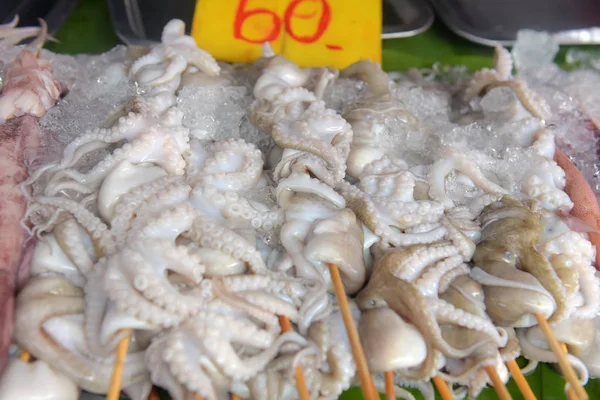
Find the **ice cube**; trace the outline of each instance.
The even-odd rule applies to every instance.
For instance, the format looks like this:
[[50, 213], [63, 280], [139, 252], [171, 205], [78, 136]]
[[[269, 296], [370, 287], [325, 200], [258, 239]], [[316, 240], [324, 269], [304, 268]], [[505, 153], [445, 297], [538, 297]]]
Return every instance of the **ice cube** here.
[[325, 93], [323, 97], [327, 107], [340, 112], [354, 103], [367, 94], [367, 85], [364, 81], [360, 80], [345, 78], [338, 78], [335, 83]]
[[43, 51], [41, 56], [48, 59], [52, 65], [55, 77], [66, 85], [69, 93], [39, 121], [44, 134], [42, 138], [42, 145], [45, 149], [44, 156], [46, 162], [55, 161], [61, 157], [64, 146], [76, 137], [82, 135], [89, 129], [104, 127], [114, 116], [123, 112], [125, 104], [135, 92], [135, 88], [130, 82], [127, 77], [124, 65], [131, 61], [127, 55], [124, 46], [118, 46], [105, 54], [73, 56], [55, 54], [48, 51]]
[[251, 101], [250, 97], [246, 96], [247, 88], [240, 86], [201, 86], [194, 84], [182, 87], [178, 96], [178, 106], [184, 113], [184, 126], [190, 129], [191, 135], [200, 139], [223, 140], [229, 138], [240, 138], [240, 123]]
[[492, 117], [496, 114], [500, 114], [507, 115], [516, 111], [518, 100], [513, 90], [507, 87], [499, 87], [493, 89], [481, 99], [480, 104], [483, 112], [486, 117]]
[[552, 63], [559, 49], [559, 45], [549, 33], [525, 29], [526, 30], [519, 30], [517, 34], [517, 40], [511, 52], [515, 62], [517, 69], [537, 68]]

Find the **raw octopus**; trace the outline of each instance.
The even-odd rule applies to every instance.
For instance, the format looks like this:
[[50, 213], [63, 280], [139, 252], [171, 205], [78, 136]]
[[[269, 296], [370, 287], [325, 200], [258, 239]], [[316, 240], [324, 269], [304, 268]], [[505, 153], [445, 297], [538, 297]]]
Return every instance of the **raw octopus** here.
[[13, 312], [15, 291], [26, 283], [28, 278], [29, 258], [34, 242], [29, 242], [26, 246], [27, 233], [20, 224], [26, 209], [26, 200], [19, 190], [19, 185], [28, 178], [28, 167], [35, 159], [40, 143], [40, 132], [38, 121], [59, 99], [65, 90], [64, 86], [53, 78], [52, 69], [48, 62], [32, 53], [43, 44], [46, 37], [46, 24], [42, 21], [42, 28], [16, 28], [17, 18], [11, 24], [0, 26], [0, 47], [16, 44], [22, 40], [37, 35], [31, 49], [26, 48], [20, 51], [12, 62], [8, 65], [0, 98], [0, 165], [3, 175], [0, 187], [0, 229], [2, 233], [2, 259], [0, 263], [0, 324], [2, 328], [0, 335], [0, 373], [4, 368], [13, 328]]
[[[594, 272], [595, 236], [575, 228], [574, 217], [597, 229], [598, 207], [584, 178], [560, 151], [545, 119], [552, 117], [547, 100], [513, 72], [511, 54], [497, 47], [494, 68], [481, 70], [457, 87], [425, 80], [417, 73], [394, 82], [377, 64], [363, 59], [340, 71], [329, 68], [302, 68], [263, 45], [263, 55], [254, 65], [236, 66], [218, 63], [186, 34], [183, 22], [175, 19], [166, 25], [160, 42], [117, 68], [136, 89], [103, 123], [69, 139], [58, 158], [19, 175], [28, 202], [20, 213], [31, 227], [33, 253], [20, 261], [31, 269], [31, 277], [17, 295], [14, 343], [37, 359], [34, 366], [15, 361], [9, 371], [49, 377], [56, 386], [55, 399], [76, 398], [75, 386], [88, 392], [106, 394], [118, 343], [130, 341], [121, 387], [134, 400], [146, 399], [153, 385], [162, 387], [176, 400], [202, 396], [208, 400], [225, 399], [234, 394], [243, 398], [298, 399], [291, 370], [301, 365], [312, 398], [334, 399], [357, 382], [356, 369], [333, 291], [328, 264], [337, 264], [376, 386], [383, 390], [383, 372], [395, 372], [397, 396], [412, 398], [401, 386], [417, 387], [428, 400], [435, 396], [429, 379], [438, 375], [455, 387], [455, 397], [476, 396], [490, 383], [484, 368], [492, 365], [505, 383], [510, 376], [504, 364], [524, 354], [532, 362], [555, 362], [532, 314], [542, 314], [555, 324], [583, 383], [600, 373], [596, 321], [600, 305], [600, 281]], [[17, 66], [36, 67], [45, 92], [6, 83], [7, 88], [40, 100], [36, 105], [4, 100], [11, 108], [7, 115], [44, 113], [64, 91], [44, 62], [25, 52]], [[214, 121], [236, 105], [244, 111], [226, 115], [239, 122], [230, 133], [226, 124], [203, 126], [198, 117]], [[1, 383], [0, 394], [33, 395], [23, 383]], [[34, 116], [19, 116], [0, 125], [0, 129], [20, 120], [19, 129], [38, 127]], [[283, 333], [278, 317], [290, 319], [293, 330]], [[573, 320], [586, 331], [579, 334], [568, 329]], [[56, 109], [69, 114], [61, 102]], [[516, 159], [523, 167], [509, 167]]]

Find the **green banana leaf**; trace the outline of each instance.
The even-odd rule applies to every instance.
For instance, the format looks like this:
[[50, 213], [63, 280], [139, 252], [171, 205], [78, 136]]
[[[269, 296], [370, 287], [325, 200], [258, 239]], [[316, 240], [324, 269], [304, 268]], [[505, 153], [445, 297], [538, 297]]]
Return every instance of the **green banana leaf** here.
[[[404, 71], [410, 68], [428, 68], [437, 63], [441, 65], [466, 65], [470, 71], [486, 67], [491, 67], [493, 50], [467, 41], [456, 36], [441, 24], [437, 23], [425, 33], [410, 38], [387, 40], [383, 42], [383, 68], [387, 71]], [[46, 46], [51, 51], [70, 54], [85, 53], [102, 53], [121, 43], [112, 29], [108, 8], [105, 0], [80, 0], [79, 5], [56, 35], [59, 43], [50, 43]], [[540, 364], [535, 371], [526, 377], [537, 398], [547, 400], [565, 400], [564, 380], [551, 366]], [[585, 386], [591, 399], [600, 399], [600, 380], [592, 380]], [[340, 400], [362, 400], [360, 388], [353, 388], [342, 394]], [[507, 386], [514, 400], [524, 399], [512, 378]], [[488, 387], [477, 399], [482, 400], [494, 400], [498, 398], [493, 389]], [[571, 47], [582, 47], [580, 46], [563, 46], [560, 51], [556, 62], [564, 66], [565, 53]], [[587, 46], [590, 51], [598, 52], [598, 46], [593, 47]], [[423, 398], [420, 394], [413, 391], [417, 399]], [[519, 360], [520, 366], [527, 363], [523, 360]], [[166, 394], [161, 398], [168, 399]], [[436, 392], [436, 398], [440, 398]]]

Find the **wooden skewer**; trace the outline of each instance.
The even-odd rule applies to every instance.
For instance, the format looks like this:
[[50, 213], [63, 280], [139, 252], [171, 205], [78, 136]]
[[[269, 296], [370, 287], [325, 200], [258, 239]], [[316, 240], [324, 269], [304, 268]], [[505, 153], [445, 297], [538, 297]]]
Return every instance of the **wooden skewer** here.
[[234, 394], [231, 394], [230, 396], [230, 400], [242, 400], [241, 397], [238, 396]]
[[149, 395], [148, 400], [160, 400], [160, 397], [157, 390], [156, 391], [156, 387], [153, 387]]
[[[310, 400], [310, 395], [306, 385], [303, 372], [302, 367], [298, 365], [295, 369], [295, 379], [298, 392], [300, 400]], [[279, 315], [278, 319], [283, 332], [287, 332], [291, 331], [291, 324], [288, 318], [285, 316]]]
[[28, 351], [24, 350], [20, 352], [19, 358], [20, 360], [26, 363], [29, 363], [31, 359], [31, 355]]
[[367, 400], [379, 400], [379, 395], [375, 387], [371, 376], [368, 367], [366, 360], [354, 321], [351, 314], [349, 305], [337, 265], [328, 262], [328, 266], [337, 299], [351, 347], [359, 376], [364, 397]]
[[113, 368], [113, 372], [111, 378], [109, 390], [106, 397], [106, 400], [118, 400], [120, 397], [121, 385], [121, 381], [126, 358], [130, 339], [131, 335], [129, 329], [125, 330], [128, 334], [118, 345], [116, 351], [116, 356]]
[[566, 381], [569, 383], [575, 394], [580, 400], [588, 400], [588, 395], [581, 384], [572, 366], [568, 360], [565, 353], [562, 349], [553, 332], [550, 327], [548, 322], [544, 316], [539, 314], [535, 314], [539, 326], [547, 340], [550, 347], [557, 357], [560, 368]]
[[[127, 335], [117, 346], [116, 356], [108, 394], [107, 393], [106, 400], [117, 400], [119, 397], [121, 386], [121, 380], [129, 343], [130, 335]], [[295, 373], [296, 383], [298, 390], [300, 400], [310, 400], [310, 396], [304, 379], [304, 375], [301, 366], [297, 366]], [[291, 330], [291, 325], [289, 319], [285, 316], [279, 316], [279, 321], [283, 331], [286, 332]], [[23, 351], [20, 356], [23, 361], [28, 362], [30, 356], [28, 352]], [[153, 400], [157, 398], [157, 394], [153, 389], [149, 396], [149, 400]], [[242, 400], [237, 396], [233, 394], [231, 396], [231, 400]], [[200, 396], [196, 396], [196, 400], [205, 400]]]
[[[569, 400], [577, 400], [577, 396], [571, 387], [570, 386], [567, 392], [567, 396]], [[567, 345], [565, 343], [559, 342], [560, 345], [565, 354], [569, 354], [568, 353]]]
[[432, 380], [439, 392], [442, 399], [445, 400], [454, 400], [453, 394], [450, 389], [446, 382], [440, 377], [439, 376], [435, 376]]
[[486, 366], [485, 368], [486, 372], [490, 378], [497, 393], [500, 400], [512, 400], [512, 398], [506, 387], [500, 378], [498, 374], [496, 369], [492, 366]]
[[518, 365], [515, 360], [508, 361], [506, 364], [512, 376], [524, 397], [525, 400], [536, 400], [536, 397]]
[[386, 400], [394, 400], [396, 399], [395, 390], [394, 377], [394, 373], [391, 371], [387, 371], [384, 373], [385, 383], [385, 388]]

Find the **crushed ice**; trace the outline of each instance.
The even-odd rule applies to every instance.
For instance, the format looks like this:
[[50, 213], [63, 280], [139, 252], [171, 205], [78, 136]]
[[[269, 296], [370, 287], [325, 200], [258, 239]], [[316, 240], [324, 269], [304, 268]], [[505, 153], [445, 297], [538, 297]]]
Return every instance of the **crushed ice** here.
[[[441, 67], [435, 64], [431, 69], [389, 74], [393, 81], [392, 94], [418, 122], [415, 128], [399, 118], [389, 118], [377, 129], [377, 140], [394, 149], [420, 175], [426, 174], [428, 168], [450, 145], [474, 158], [488, 178], [516, 191], [525, 170], [535, 162], [535, 155], [523, 148], [531, 143], [533, 135], [539, 128], [535, 119], [519, 113], [520, 104], [511, 90], [497, 87], [472, 104], [464, 104], [457, 96], [470, 77], [464, 67]], [[552, 115], [545, 125], [555, 133], [557, 143], [576, 163], [596, 190], [600, 192], [600, 132], [591, 121], [600, 122], [600, 72], [594, 68], [593, 60], [577, 53], [570, 53], [571, 61], [586, 67], [568, 73], [552, 63], [559, 47], [549, 34], [522, 30], [512, 51], [517, 68], [517, 75], [547, 101]], [[66, 83], [70, 90], [67, 96], [41, 120], [45, 151], [42, 163], [56, 160], [65, 144], [88, 129], [103, 126], [120, 113], [136, 90], [127, 80], [127, 68], [131, 61], [124, 46], [119, 46], [99, 56], [84, 55], [73, 57], [43, 51], [42, 55], [52, 63], [57, 78]], [[193, 84], [184, 86], [178, 93], [179, 108], [184, 112], [184, 125], [190, 129], [192, 136], [200, 140], [222, 140], [228, 138], [242, 138], [257, 145], [265, 155], [273, 146], [270, 136], [256, 129], [248, 120], [246, 113], [253, 97], [251, 89], [261, 70], [260, 65], [223, 65], [228, 84], [204, 86]], [[341, 112], [368, 95], [367, 85], [362, 81], [341, 78], [323, 95], [327, 106]], [[12, 50], [0, 55], [0, 76], [16, 52]], [[449, 179], [449, 190], [467, 190], [463, 181]]]

